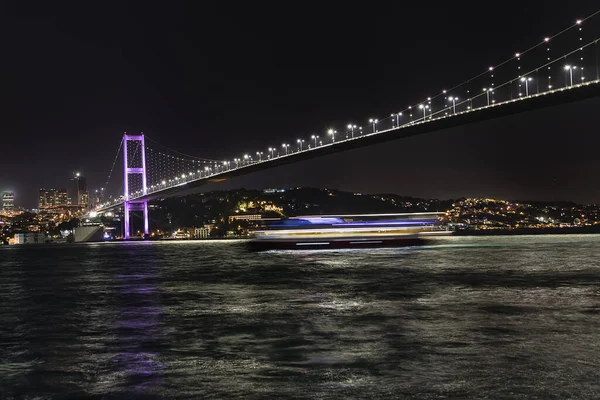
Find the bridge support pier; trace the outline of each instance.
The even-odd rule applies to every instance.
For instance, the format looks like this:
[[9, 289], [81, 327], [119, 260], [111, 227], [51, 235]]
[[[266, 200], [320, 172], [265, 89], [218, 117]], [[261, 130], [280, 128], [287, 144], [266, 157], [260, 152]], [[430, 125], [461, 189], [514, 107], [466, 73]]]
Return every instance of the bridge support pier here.
[[133, 200], [124, 202], [124, 238], [129, 239], [131, 234], [130, 217], [130, 211], [143, 211], [144, 229], [144, 235], [149, 235], [148, 207], [148, 203], [146, 200], [138, 201]]
[[[149, 235], [148, 208], [148, 200], [142, 200], [130, 199], [129, 186], [129, 174], [136, 174], [141, 175], [142, 179], [142, 195], [147, 195], [147, 189], [146, 161], [145, 156], [145, 142], [143, 133], [140, 135], [129, 135], [125, 133], [123, 138], [124, 164], [124, 233], [123, 235], [125, 239], [129, 239], [131, 234], [130, 227], [130, 211], [142, 211], [144, 223], [144, 234]], [[128, 144], [130, 141], [139, 142], [141, 153], [141, 166], [135, 160], [135, 153], [132, 158], [134, 159], [130, 162], [128, 155]], [[139, 165], [132, 168], [131, 164], [137, 164]], [[139, 194], [138, 190], [135, 194]]]

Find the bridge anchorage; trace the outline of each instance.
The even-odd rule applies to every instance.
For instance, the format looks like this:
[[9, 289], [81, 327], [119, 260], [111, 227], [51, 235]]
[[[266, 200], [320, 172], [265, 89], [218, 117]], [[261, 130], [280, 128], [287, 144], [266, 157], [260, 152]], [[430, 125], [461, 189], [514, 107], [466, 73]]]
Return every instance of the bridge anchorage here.
[[[147, 179], [145, 149], [145, 142], [143, 133], [139, 135], [129, 135], [125, 133], [123, 138], [124, 180], [123, 212], [124, 218], [124, 238], [129, 239], [131, 234], [130, 219], [130, 211], [143, 211], [144, 233], [145, 237], [149, 234], [148, 211], [148, 200], [144, 200], [130, 199], [129, 191], [130, 181], [130, 175], [141, 176], [142, 191], [143, 195], [147, 195]], [[137, 145], [132, 154], [132, 149], [128, 149], [130, 141]], [[139, 160], [137, 157], [138, 150], [142, 150], [141, 151]]]

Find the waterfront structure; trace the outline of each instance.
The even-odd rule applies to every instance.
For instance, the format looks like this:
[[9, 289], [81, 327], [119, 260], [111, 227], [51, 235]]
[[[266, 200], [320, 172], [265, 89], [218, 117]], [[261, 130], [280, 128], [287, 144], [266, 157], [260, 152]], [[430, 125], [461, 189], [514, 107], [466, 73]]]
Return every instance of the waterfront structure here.
[[14, 192], [10, 191], [7, 191], [2, 194], [2, 210], [6, 211], [10, 211], [14, 210], [14, 200], [15, 196]]
[[73, 229], [74, 242], [99, 242], [104, 240], [104, 226], [95, 224], [93, 225], [84, 225], [77, 227]]
[[24, 233], [17, 233], [14, 235], [12, 243], [16, 245], [21, 244], [39, 244], [48, 242], [48, 237], [42, 232], [26, 232]]
[[214, 225], [205, 225], [202, 227], [198, 227], [194, 228], [194, 238], [199, 239], [206, 239], [210, 237], [210, 233], [214, 227]]

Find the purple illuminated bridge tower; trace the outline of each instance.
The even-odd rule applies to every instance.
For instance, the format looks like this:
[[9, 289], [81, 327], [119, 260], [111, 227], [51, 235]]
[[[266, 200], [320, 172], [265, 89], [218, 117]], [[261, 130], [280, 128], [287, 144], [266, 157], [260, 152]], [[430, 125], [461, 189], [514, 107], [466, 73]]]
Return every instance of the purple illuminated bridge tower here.
[[[124, 154], [124, 226], [124, 235], [125, 239], [130, 239], [130, 211], [143, 211], [144, 229], [144, 234], [149, 235], [148, 212], [148, 207], [147, 200], [129, 200], [129, 175], [134, 174], [141, 175], [142, 179], [142, 190], [144, 195], [147, 194], [147, 180], [146, 169], [145, 144], [143, 132], [141, 135], [132, 135], [124, 134], [123, 144]], [[130, 162], [128, 155], [128, 141], [139, 142], [141, 150], [141, 166], [136, 164], [135, 156]]]

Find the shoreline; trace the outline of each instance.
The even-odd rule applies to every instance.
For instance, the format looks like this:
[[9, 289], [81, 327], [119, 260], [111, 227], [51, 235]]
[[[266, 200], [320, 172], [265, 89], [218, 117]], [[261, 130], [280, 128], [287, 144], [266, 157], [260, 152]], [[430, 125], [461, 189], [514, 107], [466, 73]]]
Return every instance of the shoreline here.
[[521, 235], [534, 235], [557, 234], [596, 234], [600, 233], [600, 225], [594, 225], [594, 226], [560, 228], [527, 228], [505, 229], [486, 229], [482, 230], [468, 229], [463, 229], [454, 231], [453, 236], [498, 236]]

